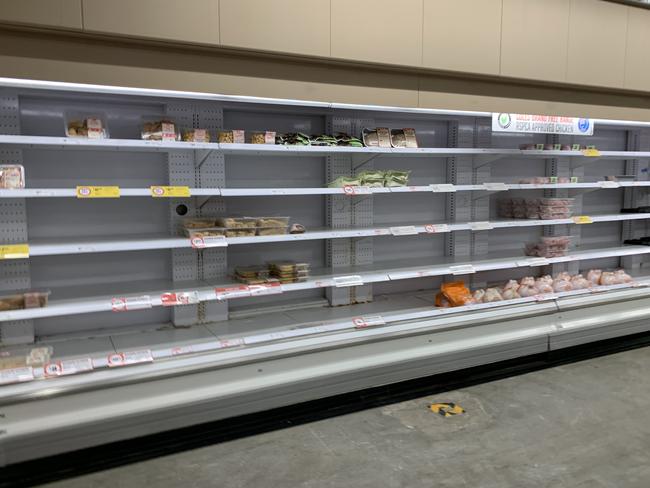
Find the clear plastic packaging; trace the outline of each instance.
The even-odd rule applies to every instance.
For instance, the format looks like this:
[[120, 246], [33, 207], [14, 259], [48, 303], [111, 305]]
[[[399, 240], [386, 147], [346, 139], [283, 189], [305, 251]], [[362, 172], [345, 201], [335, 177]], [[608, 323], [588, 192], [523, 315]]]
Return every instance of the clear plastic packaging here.
[[187, 217], [182, 220], [182, 227], [188, 229], [194, 229], [214, 227], [217, 219], [208, 217], [202, 218], [204, 217]]
[[65, 133], [67, 137], [78, 137], [92, 139], [105, 139], [109, 138], [108, 127], [105, 114], [100, 112], [86, 113], [70, 111], [65, 113]]
[[573, 198], [539, 198], [537, 202], [540, 205], [552, 207], [562, 207], [573, 206], [575, 199]]
[[222, 236], [226, 236], [226, 229], [219, 227], [208, 227], [204, 228], [195, 228], [189, 229], [185, 228], [184, 231], [185, 236], [192, 238], [201, 237]]
[[417, 148], [418, 146], [417, 140], [416, 138], [415, 129], [409, 128], [402, 129], [390, 129], [390, 142], [392, 147], [409, 148]]
[[158, 141], [176, 141], [180, 140], [180, 133], [177, 125], [171, 118], [157, 119], [143, 118], [141, 137], [143, 140]]
[[255, 229], [257, 225], [255, 218], [247, 217], [220, 217], [216, 219], [217, 225], [228, 229]]
[[257, 132], [249, 132], [249, 138], [248, 142], [252, 144], [275, 144], [276, 138], [276, 131], [261, 131]]
[[21, 189], [25, 187], [25, 171], [23, 165], [13, 164], [11, 165], [0, 165], [0, 189]]
[[48, 303], [50, 292], [49, 290], [25, 290], [23, 291], [19, 291], [0, 296], [0, 311], [4, 311], [46, 307]]
[[33, 367], [42, 366], [49, 362], [53, 352], [52, 346], [17, 346], [1, 350], [0, 352], [0, 370], [18, 368], [31, 366]]
[[388, 170], [384, 172], [384, 187], [400, 187], [407, 186], [409, 178], [410, 171], [393, 170]]
[[384, 187], [384, 172], [380, 170], [369, 170], [367, 171], [363, 171], [357, 174], [357, 176], [360, 180], [361, 186], [374, 187]]
[[260, 228], [286, 227], [288, 227], [289, 223], [290, 217], [255, 217], [255, 225]]
[[218, 131], [218, 143], [245, 143], [245, 130], [231, 130], [227, 131]]
[[183, 128], [182, 133], [182, 141], [189, 142], [194, 142], [209, 143], [211, 139], [208, 129]]
[[257, 236], [279, 235], [288, 234], [288, 226], [283, 227], [261, 227], [257, 228]]

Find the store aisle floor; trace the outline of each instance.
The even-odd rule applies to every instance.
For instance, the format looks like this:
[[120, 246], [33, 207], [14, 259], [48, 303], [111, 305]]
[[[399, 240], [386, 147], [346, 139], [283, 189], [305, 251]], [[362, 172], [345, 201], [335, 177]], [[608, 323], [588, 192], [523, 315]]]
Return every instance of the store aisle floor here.
[[[203, 487], [253, 488], [388, 487], [487, 488], [528, 487], [615, 488], [648, 488], [650, 480], [650, 349], [642, 348], [449, 392], [198, 449], [46, 485], [50, 488]], [[427, 409], [431, 402], [456, 402], [466, 410], [466, 414], [445, 418]]]

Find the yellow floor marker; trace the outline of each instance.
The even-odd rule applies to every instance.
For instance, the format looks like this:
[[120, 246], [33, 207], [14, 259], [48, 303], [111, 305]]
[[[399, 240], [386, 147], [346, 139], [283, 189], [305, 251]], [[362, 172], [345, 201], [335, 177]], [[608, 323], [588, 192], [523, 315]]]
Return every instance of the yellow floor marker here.
[[465, 410], [461, 406], [454, 403], [435, 403], [430, 405], [431, 412], [437, 413], [444, 417], [449, 417], [465, 413]]

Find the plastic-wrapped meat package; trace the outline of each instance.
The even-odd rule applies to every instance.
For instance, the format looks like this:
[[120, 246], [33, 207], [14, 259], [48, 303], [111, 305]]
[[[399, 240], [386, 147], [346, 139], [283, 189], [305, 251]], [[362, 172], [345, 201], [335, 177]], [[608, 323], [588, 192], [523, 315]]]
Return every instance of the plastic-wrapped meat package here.
[[541, 279], [537, 279], [535, 282], [535, 286], [540, 294], [551, 293], [553, 292], [552, 279], [550, 283], [546, 281]]
[[584, 278], [582, 274], [574, 275], [571, 279], [571, 284], [574, 290], [585, 289], [586, 289], [593, 285], [590, 281], [585, 278]]
[[515, 291], [516, 292], [520, 285], [519, 284], [516, 280], [510, 280], [504, 285], [503, 289], [504, 291], [507, 290], [511, 289]]
[[516, 289], [512, 288], [508, 288], [503, 290], [501, 295], [504, 300], [509, 300], [513, 299], [520, 298], [520, 296]]
[[563, 184], [570, 183], [570, 178], [568, 177], [558, 177], [557, 179], [557, 183]]
[[571, 236], [544, 236], [540, 238], [542, 243], [551, 246], [567, 246], [570, 244]]
[[483, 302], [486, 303], [494, 302], [503, 300], [503, 298], [498, 288], [488, 288], [485, 292], [485, 294], [483, 298]]
[[617, 284], [617, 280], [616, 276], [614, 272], [602, 272], [600, 279], [600, 285], [604, 285], [604, 286]]
[[570, 281], [563, 279], [556, 279], [553, 283], [553, 291], [558, 292], [571, 291], [573, 288]]
[[589, 281], [596, 285], [600, 284], [601, 274], [602, 276], [602, 271], [599, 269], [593, 269], [588, 271], [587, 278]]
[[550, 275], [543, 275], [545, 276], [540, 277], [535, 281], [545, 283], [552, 286], [553, 280], [552, 276]]
[[537, 214], [539, 219], [545, 220], [566, 219], [572, 217], [572, 210], [568, 208], [556, 207], [546, 207], [540, 206]]
[[535, 282], [535, 278], [531, 277], [525, 277], [520, 280], [520, 286], [534, 286]]
[[538, 198], [538, 204], [542, 206], [553, 207], [557, 207], [566, 208], [572, 206], [574, 202], [574, 198]]
[[519, 288], [518, 292], [521, 297], [529, 297], [537, 295], [541, 292], [539, 290], [536, 286], [532, 285], [524, 285]]
[[615, 278], [618, 284], [620, 284], [629, 283], [633, 281], [632, 277], [628, 274], [622, 269], [618, 269], [620, 270], [615, 271]]
[[572, 276], [570, 273], [566, 272], [560, 272], [555, 276], [554, 281], [561, 280], [570, 281], [572, 277]]
[[478, 304], [483, 303], [484, 290], [482, 289], [476, 289], [472, 294], [472, 302]]

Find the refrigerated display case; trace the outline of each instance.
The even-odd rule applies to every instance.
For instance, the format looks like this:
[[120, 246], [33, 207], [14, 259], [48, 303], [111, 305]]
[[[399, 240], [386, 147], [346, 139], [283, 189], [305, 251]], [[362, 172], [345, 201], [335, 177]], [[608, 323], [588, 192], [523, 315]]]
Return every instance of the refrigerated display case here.
[[[0, 188], [0, 414], [0, 463], [7, 464], [374, 386], [514, 358], [650, 329], [650, 276], [645, 271], [647, 253], [650, 123], [595, 119], [591, 136], [493, 132], [491, 113], [357, 105], [9, 79], [0, 79], [0, 165], [23, 166], [24, 187]], [[500, 296], [506, 281], [582, 273], [576, 284]], [[489, 287], [499, 300], [472, 299], [452, 307], [436, 306], [436, 294], [448, 282], [458, 282], [472, 294]], [[361, 147], [361, 135], [407, 133], [412, 145]], [[223, 142], [219, 134], [264, 134], [264, 144]], [[631, 280], [585, 280], [595, 270], [623, 270]], [[70, 114], [75, 112], [75, 134], [98, 133], [102, 137], [68, 136]], [[201, 142], [181, 140], [180, 131], [200, 135]], [[161, 137], [145, 137], [144, 119]], [[360, 183], [332, 188], [332, 181], [356, 181]], [[499, 216], [522, 205], [522, 215]]]

